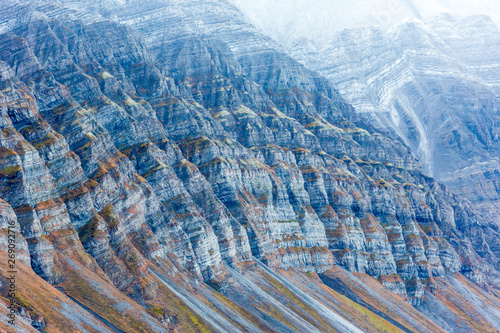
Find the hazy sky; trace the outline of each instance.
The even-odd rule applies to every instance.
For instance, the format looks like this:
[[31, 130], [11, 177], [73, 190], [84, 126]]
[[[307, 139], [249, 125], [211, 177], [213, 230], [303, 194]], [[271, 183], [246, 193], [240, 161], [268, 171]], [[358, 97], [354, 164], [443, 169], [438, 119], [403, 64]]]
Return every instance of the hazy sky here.
[[301, 37], [306, 37], [319, 43], [328, 40], [331, 35], [337, 31], [347, 28], [353, 28], [367, 26], [378, 26], [385, 30], [405, 20], [427, 18], [443, 13], [449, 13], [462, 16], [482, 14], [489, 15], [499, 26], [500, 18], [500, 0], [361, 0], [229, 0], [241, 9], [254, 25], [262, 29], [273, 38], [285, 44]]

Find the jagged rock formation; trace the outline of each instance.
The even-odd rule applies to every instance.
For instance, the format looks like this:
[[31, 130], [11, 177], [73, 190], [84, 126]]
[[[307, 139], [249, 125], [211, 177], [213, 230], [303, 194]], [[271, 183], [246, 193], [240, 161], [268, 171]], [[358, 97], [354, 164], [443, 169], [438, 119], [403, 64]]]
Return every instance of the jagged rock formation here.
[[[498, 223], [499, 203], [498, 171], [499, 147], [498, 141], [499, 123], [498, 112], [500, 108], [498, 73], [500, 59], [498, 51], [500, 43], [498, 3], [485, 1], [478, 5], [455, 1], [451, 4], [435, 0], [423, 2], [395, 1], [389, 6], [376, 2], [358, 6], [352, 3], [320, 1], [312, 8], [304, 8], [300, 0], [285, 3], [279, 0], [249, 2], [232, 0], [244, 10], [251, 20], [270, 34], [298, 60], [330, 79], [356, 110], [379, 130], [388, 130], [391, 136], [402, 138], [422, 164], [425, 173], [445, 184], [454, 192], [469, 199], [481, 212], [486, 219]], [[346, 15], [335, 6], [358, 9], [349, 23], [340, 17]], [[318, 11], [328, 9], [335, 18], [324, 18]], [[299, 21], [290, 31], [286, 28], [295, 20]], [[276, 20], [265, 19], [283, 12]], [[295, 16], [303, 9], [302, 21]], [[258, 16], [255, 8], [266, 14]]]
[[[440, 305], [438, 289], [469, 288], [478, 299], [490, 297], [483, 291], [470, 287], [463, 276], [481, 286], [496, 291], [499, 250], [497, 229], [482, 219], [466, 202], [423, 173], [406, 145], [381, 134], [362, 121], [327, 80], [299, 64], [246, 22], [234, 7], [214, 1], [184, 1], [169, 3], [149, 1], [146, 7], [134, 1], [124, 4], [105, 2], [79, 8], [77, 2], [51, 4], [36, 1], [27, 6], [17, 2], [3, 10], [7, 19], [22, 10], [31, 21], [14, 23], [0, 38], [0, 184], [2, 221], [18, 221], [21, 262], [31, 281], [43, 278], [67, 311], [41, 309], [36, 300], [18, 301], [36, 327], [42, 323], [57, 332], [60, 317], [69, 317], [76, 330], [87, 331], [75, 318], [86, 317], [86, 326], [99, 321], [103, 331], [160, 331], [209, 328], [218, 331], [355, 331], [374, 328], [379, 315], [388, 326], [416, 330], [439, 330], [438, 326], [408, 305], [404, 315], [379, 310], [382, 295], [358, 300], [346, 292], [360, 287], [344, 287], [347, 300], [330, 290], [352, 273], [395, 295], [387, 296], [426, 309], [425, 294]], [[472, 320], [490, 329], [498, 328], [498, 299], [490, 296], [491, 316]], [[368, 319], [359, 317], [360, 309], [345, 313], [337, 304], [356, 309], [350, 302], [371, 307]], [[112, 12], [124, 24], [107, 20]], [[316, 288], [324, 290], [316, 295], [308, 294]]]

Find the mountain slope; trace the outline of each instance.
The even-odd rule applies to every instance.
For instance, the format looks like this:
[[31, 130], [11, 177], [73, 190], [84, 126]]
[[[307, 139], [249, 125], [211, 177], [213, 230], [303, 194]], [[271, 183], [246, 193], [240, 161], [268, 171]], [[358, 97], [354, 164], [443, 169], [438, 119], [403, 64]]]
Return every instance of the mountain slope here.
[[[353, 110], [327, 80], [296, 62], [250, 25], [234, 7], [216, 2], [159, 2], [97, 3], [94, 7], [78, 6], [79, 2], [49, 3], [41, 1], [24, 8], [32, 22], [20, 22], [0, 36], [1, 84], [1, 165], [2, 231], [12, 221], [17, 220], [24, 271], [32, 278], [16, 301], [27, 322], [43, 315], [47, 331], [57, 331], [62, 315], [80, 331], [95, 331], [94, 322], [112, 331], [288, 331], [437, 331], [454, 327], [458, 318], [468, 330], [498, 330], [497, 270], [498, 262], [497, 230], [480, 218], [468, 204], [422, 173], [406, 145], [378, 133], [358, 119]], [[79, 316], [71, 317], [59, 307], [48, 310], [39, 299], [27, 295], [40, 293], [35, 287], [41, 277], [51, 284], [42, 283]], [[440, 313], [453, 312], [436, 324], [424, 315], [429, 298]], [[464, 298], [446, 304], [442, 296], [469, 289]], [[489, 314], [482, 315], [477, 302], [466, 304], [472, 299], [487, 301]], [[4, 17], [12, 17], [19, 7], [4, 7]], [[115, 18], [127, 25], [106, 20], [112, 5]], [[88, 323], [77, 326], [83, 316]], [[67, 20], [68, 15], [85, 21]], [[402, 314], [394, 304], [405, 308]]]
[[[301, 1], [284, 4], [278, 1], [249, 3], [235, 1], [249, 19], [284, 46], [296, 59], [329, 78], [363, 117], [381, 131], [387, 130], [392, 136], [401, 138], [412, 150], [423, 166], [425, 173], [446, 184], [456, 193], [464, 196], [475, 204], [487, 220], [498, 222], [499, 201], [498, 178], [498, 111], [500, 106], [498, 79], [499, 57], [497, 52], [500, 38], [497, 2], [466, 3], [458, 2], [430, 1], [415, 3], [407, 1], [395, 2], [389, 7], [384, 3], [373, 3], [356, 12], [352, 21], [350, 15], [343, 16], [342, 3], [331, 4], [323, 3], [303, 9]], [[279, 12], [275, 20], [260, 21], [254, 6], [260, 6], [261, 11], [271, 16]], [[327, 19], [320, 12], [350, 18], [345, 22], [341, 19]], [[296, 24], [295, 15], [305, 12], [301, 19]]]

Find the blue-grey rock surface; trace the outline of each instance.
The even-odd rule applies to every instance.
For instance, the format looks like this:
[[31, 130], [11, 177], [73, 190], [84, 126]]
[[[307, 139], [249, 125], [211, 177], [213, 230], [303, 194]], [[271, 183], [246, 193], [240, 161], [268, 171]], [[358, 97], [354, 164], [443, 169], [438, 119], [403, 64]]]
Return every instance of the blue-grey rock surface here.
[[[464, 328], [498, 330], [500, 302], [497, 297], [499, 259], [498, 226], [479, 213], [469, 202], [425, 174], [411, 143], [385, 134], [361, 117], [327, 79], [301, 65], [268, 37], [247, 22], [237, 8], [225, 1], [101, 1], [89, 3], [70, 1], [11, 1], [3, 7], [0, 42], [0, 213], [2, 231], [11, 220], [19, 232], [19, 259], [34, 282], [24, 289], [37, 296], [39, 284], [64, 301], [64, 307], [48, 310], [31, 297], [19, 298], [17, 305], [32, 328], [60, 331], [63, 317], [78, 331], [92, 331], [96, 321], [111, 331], [280, 331], [382, 331], [386, 328], [425, 331], [454, 330], [463, 306], [473, 318]], [[428, 304], [454, 313], [437, 321]], [[469, 292], [451, 305], [442, 298], [443, 294]], [[479, 299], [488, 301], [488, 315], [480, 315]], [[370, 315], [362, 316], [358, 306], [365, 306]], [[404, 306], [403, 314], [393, 310]]]
[[[305, 6], [302, 0], [283, 1], [279, 0], [250, 2], [231, 0], [246, 13], [247, 18], [271, 36], [296, 59], [331, 80], [357, 112], [379, 130], [399, 138], [412, 149], [412, 154], [419, 159], [425, 173], [445, 184], [454, 192], [470, 200], [485, 218], [498, 224], [499, 202], [499, 126], [500, 94], [498, 77], [500, 60], [500, 5], [495, 0], [476, 3], [461, 1], [448, 2], [436, 0], [420, 1], [374, 1], [370, 3], [339, 1], [335, 2], [319, 1], [313, 6]], [[321, 14], [321, 10], [332, 13], [330, 19]]]

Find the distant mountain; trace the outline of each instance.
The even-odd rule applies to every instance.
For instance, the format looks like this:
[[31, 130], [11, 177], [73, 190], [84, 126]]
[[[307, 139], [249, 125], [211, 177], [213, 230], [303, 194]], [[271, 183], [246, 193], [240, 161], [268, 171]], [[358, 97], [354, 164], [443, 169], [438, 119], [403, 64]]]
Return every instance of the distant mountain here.
[[487, 15], [498, 25], [500, 24], [500, 5], [496, 0], [471, 1], [424, 0], [420, 1], [404, 0], [354, 0], [350, 1], [344, 0], [331, 1], [327, 0], [316, 0], [313, 5], [305, 0], [257, 0], [253, 1], [235, 0], [228, 0], [242, 11], [252, 24], [259, 28], [279, 43], [288, 47], [290, 43], [303, 38], [308, 39], [318, 46], [328, 45], [335, 37], [336, 33], [346, 29], [354, 29], [372, 27], [386, 31], [404, 22], [413, 20], [424, 21], [443, 14], [447, 14], [460, 17]]
[[[8, 226], [15, 226], [18, 294], [13, 298], [7, 294], [7, 260], [0, 261], [2, 308], [15, 303], [18, 322], [16, 332], [80, 332], [393, 332], [494, 331], [500, 329], [499, 265], [499, 227], [476, 212], [472, 204], [427, 175], [411, 150], [415, 142], [395, 133], [419, 133], [410, 118], [405, 129], [392, 128], [384, 112], [378, 114], [379, 123], [364, 115], [362, 102], [348, 103], [329, 80], [298, 62], [279, 44], [253, 25], [230, 2], [210, 0], [50, 1], [0, 1], [0, 153], [0, 255], [7, 259]], [[480, 82], [475, 86], [464, 85], [486, 101], [494, 93]], [[380, 62], [399, 54], [379, 31], [384, 46]], [[408, 24], [407, 29], [430, 44], [436, 41], [419, 31], [419, 24]], [[430, 55], [430, 68], [440, 67], [454, 79], [453, 71]], [[471, 60], [469, 67], [477, 66], [477, 77], [490, 74], [480, 64]], [[413, 78], [414, 72], [390, 65], [390, 70]], [[490, 118], [481, 107], [475, 116], [483, 123]], [[0, 329], [9, 332], [13, 330], [2, 316]], [[473, 141], [463, 142], [479, 151], [483, 148]], [[463, 155], [461, 151], [452, 150], [460, 162]], [[400, 37], [400, 44], [414, 40]], [[344, 58], [346, 68], [353, 64]], [[356, 59], [363, 70], [363, 59]]]
[[[479, 208], [487, 219], [497, 222], [500, 210], [499, 148], [500, 118], [500, 40], [499, 23], [500, 3], [495, 1], [465, 2], [427, 1], [419, 2], [403, 1], [359, 3], [323, 1], [316, 6], [307, 6], [304, 1], [244, 1], [234, 1], [246, 14], [248, 19], [274, 38], [294, 57], [310, 68], [329, 78], [346, 98], [366, 119], [380, 130], [387, 130], [407, 144], [422, 164], [425, 173], [448, 185], [455, 193], [465, 196]], [[265, 19], [265, 15], [275, 16], [273, 20]], [[264, 15], [256, 15], [257, 7]]]

